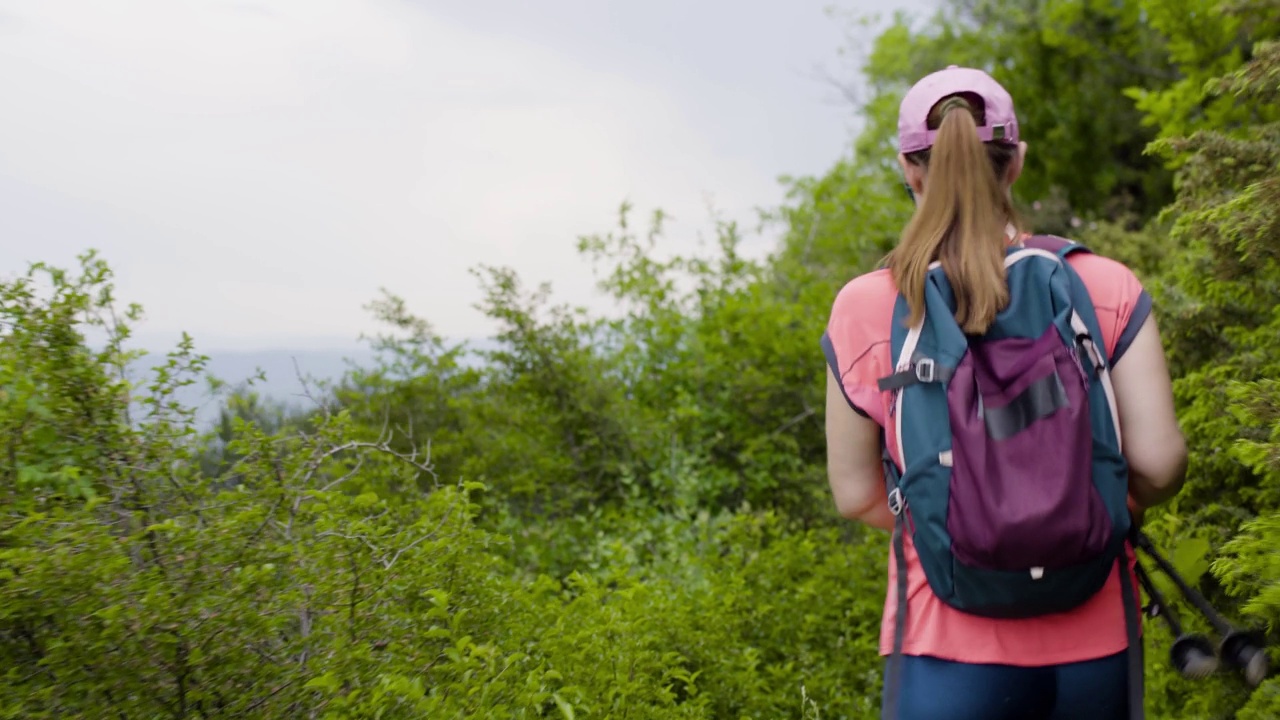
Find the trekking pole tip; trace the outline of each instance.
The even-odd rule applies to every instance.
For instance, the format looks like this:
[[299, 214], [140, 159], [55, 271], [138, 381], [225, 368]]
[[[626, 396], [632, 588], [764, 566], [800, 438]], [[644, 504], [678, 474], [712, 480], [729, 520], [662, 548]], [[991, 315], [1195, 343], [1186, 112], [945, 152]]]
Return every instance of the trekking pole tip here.
[[1269, 669], [1267, 656], [1265, 652], [1259, 649], [1249, 661], [1244, 670], [1244, 677], [1251, 687], [1256, 687], [1261, 684], [1266, 677]]
[[1261, 633], [1235, 629], [1223, 638], [1220, 648], [1220, 652], [1224, 660], [1241, 671], [1250, 686], [1255, 687], [1264, 680], [1268, 672], [1268, 661], [1264, 646], [1265, 640]]
[[1170, 651], [1173, 664], [1180, 674], [1189, 679], [1203, 679], [1215, 673], [1219, 666], [1219, 660], [1212, 645], [1207, 638], [1202, 635], [1185, 635], [1178, 638], [1174, 643]]

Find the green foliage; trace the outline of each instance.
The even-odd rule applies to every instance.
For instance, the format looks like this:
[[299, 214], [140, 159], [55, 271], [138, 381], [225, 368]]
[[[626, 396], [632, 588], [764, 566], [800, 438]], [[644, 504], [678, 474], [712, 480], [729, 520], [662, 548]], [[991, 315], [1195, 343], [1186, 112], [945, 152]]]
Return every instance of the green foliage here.
[[[1277, 638], [1277, 520], [1280, 516], [1280, 410], [1274, 378], [1280, 367], [1280, 326], [1273, 298], [1280, 283], [1280, 214], [1280, 99], [1277, 4], [1266, 2], [1240, 5], [1213, 3], [1185, 18], [1169, 13], [1156, 21], [1171, 38], [1171, 60], [1183, 64], [1188, 80], [1163, 93], [1143, 96], [1150, 119], [1164, 129], [1152, 149], [1178, 167], [1176, 201], [1163, 211], [1160, 222], [1169, 228], [1168, 244], [1179, 251], [1150, 266], [1148, 285], [1156, 296], [1183, 426], [1192, 452], [1187, 486], [1152, 532], [1167, 545], [1187, 549], [1183, 558], [1200, 576], [1200, 586], [1225, 613], [1268, 629], [1273, 644]], [[1196, 716], [1274, 717], [1280, 710], [1276, 680], [1270, 679], [1250, 695], [1223, 677], [1191, 694], [1163, 680], [1153, 698], [1165, 712]], [[1204, 88], [1203, 95], [1191, 92], [1191, 81]]]
[[[1148, 217], [1170, 199], [1169, 177], [1143, 150], [1154, 134], [1143, 122], [1143, 113], [1126, 98], [1126, 88], [1137, 86], [1165, 87], [1176, 76], [1161, 63], [1163, 43], [1154, 28], [1143, 20], [1143, 9], [1133, 2], [1107, 4], [1070, 0], [1043, 3], [1026, 0], [985, 0], [944, 3], [935, 15], [917, 27], [903, 15], [877, 40], [865, 67], [875, 94], [867, 105], [868, 127], [858, 145], [859, 157], [897, 174], [894, 144], [898, 101], [909, 85], [926, 74], [953, 64], [984, 68], [1009, 89], [1017, 105], [1022, 136], [1030, 146], [1019, 192], [1029, 216], [1038, 216], [1034, 203], [1065, 199], [1071, 217], [1116, 219]], [[1047, 232], [1071, 232], [1071, 225], [1052, 225], [1037, 217], [1037, 228]]]
[[[1227, 97], [1237, 107], [1258, 109], [1259, 122], [1238, 128], [1199, 131], [1189, 137], [1162, 140], [1155, 149], [1180, 160], [1179, 198], [1165, 213], [1173, 218], [1171, 242], [1183, 249], [1158, 290], [1170, 360], [1178, 381], [1177, 390], [1186, 429], [1194, 444], [1192, 480], [1182, 500], [1189, 505], [1236, 507], [1249, 514], [1280, 508], [1280, 485], [1259, 481], [1258, 472], [1265, 472], [1266, 443], [1274, 434], [1275, 414], [1266, 412], [1267, 396], [1274, 398], [1274, 387], [1264, 382], [1280, 373], [1280, 358], [1276, 338], [1280, 336], [1280, 322], [1273, 299], [1280, 282], [1280, 120], [1280, 97], [1273, 74], [1279, 65], [1274, 40], [1263, 40], [1250, 63], [1215, 84], [1214, 93]], [[1274, 23], [1260, 27], [1280, 32]]]
[[1241, 127], [1280, 119], [1273, 106], [1238, 102], [1232, 94], [1213, 92], [1213, 86], [1222, 78], [1236, 72], [1252, 58], [1256, 40], [1276, 36], [1280, 30], [1273, 3], [1261, 2], [1224, 3], [1220, 0], [1149, 0], [1139, 5], [1151, 26], [1167, 40], [1168, 58], [1177, 73], [1176, 81], [1162, 88], [1133, 87], [1125, 93], [1136, 100], [1135, 107], [1145, 115], [1144, 123], [1158, 129], [1158, 137], [1164, 140], [1189, 136], [1198, 130], [1207, 129], [1229, 134]]
[[552, 302], [548, 286], [529, 291], [509, 268], [482, 268], [483, 311], [500, 326], [493, 346], [475, 350], [447, 346], [393, 296], [387, 300], [381, 317], [409, 334], [379, 339], [380, 368], [353, 373], [335, 397], [367, 427], [412, 428], [417, 437], [433, 440], [433, 458], [443, 474], [484, 481], [502, 508], [523, 519], [568, 519], [602, 505], [630, 504], [667, 509], [761, 507], [785, 509], [790, 515], [818, 519], [829, 515], [822, 476], [815, 466], [822, 458], [820, 368], [812, 365], [812, 346], [792, 341], [798, 335], [820, 336], [823, 319], [805, 310], [808, 302], [823, 301], [823, 288], [780, 288], [766, 265], [741, 256], [739, 228], [727, 223], [718, 227], [715, 247], [708, 253], [656, 257], [666, 219], [659, 213], [642, 239], [631, 227], [630, 207], [622, 207], [617, 232], [583, 237], [579, 249], [599, 272], [600, 289], [619, 304], [620, 316], [600, 319]]
[[[77, 328], [86, 316], [110, 315], [110, 287], [101, 265], [88, 264], [80, 281], [53, 272], [53, 299], [38, 299], [21, 281], [2, 289], [24, 321], [4, 365], [12, 387], [45, 387], [49, 417], [62, 420], [61, 434], [7, 435], [20, 461], [79, 462], [7, 487], [6, 508], [0, 524], [0, 717], [463, 717], [775, 717], [831, 705], [869, 710], [878, 677], [829, 659], [856, 646], [870, 653], [878, 594], [877, 548], [827, 528], [802, 529], [778, 513], [615, 513], [610, 536], [591, 545], [589, 524], [574, 530], [580, 568], [555, 577], [511, 564], [516, 542], [480, 527], [476, 484], [440, 485], [430, 459], [406, 446], [407, 438], [368, 440], [350, 412], [326, 406], [310, 419], [269, 429], [240, 415], [220, 424], [221, 474], [206, 476], [190, 415], [177, 413], [172, 391], [197, 376], [202, 358], [181, 347], [137, 398], [110, 378], [126, 326], [117, 327], [112, 352], [91, 354]], [[93, 413], [78, 413], [90, 396], [69, 391], [85, 378], [119, 389]], [[57, 492], [69, 476], [85, 477], [94, 494]], [[88, 429], [99, 430], [92, 454], [76, 453]], [[126, 422], [130, 403], [150, 408], [142, 421]], [[415, 365], [426, 360], [406, 351], [396, 357]], [[47, 355], [30, 351], [37, 336]], [[253, 404], [232, 400], [239, 412]]]
[[[6, 501], [16, 501], [15, 489], [39, 491], [57, 499], [92, 499], [102, 489], [90, 469], [105, 461], [105, 450], [120, 441], [130, 408], [118, 400], [129, 391], [122, 372], [129, 358], [121, 347], [126, 335], [115, 318], [100, 311], [112, 301], [108, 284], [110, 273], [104, 262], [91, 253], [82, 257], [83, 274], [73, 279], [63, 270], [36, 263], [24, 275], [0, 289], [0, 308], [7, 332], [0, 341], [0, 431], [5, 439], [0, 456], [0, 473], [5, 479]], [[96, 352], [85, 346], [84, 330], [107, 333], [106, 346]], [[51, 298], [42, 298], [38, 293], [45, 282], [52, 287]], [[136, 319], [140, 310], [130, 307], [126, 319]]]
[[[0, 287], [0, 717], [629, 718], [872, 718], [878, 715], [886, 537], [835, 519], [825, 476], [821, 334], [834, 293], [891, 249], [910, 210], [892, 151], [897, 100], [911, 80], [951, 63], [985, 66], [1014, 92], [1032, 154], [1017, 191], [1036, 231], [1071, 234], [1132, 266], [1152, 293], [1174, 375], [1179, 413], [1193, 453], [1189, 481], [1180, 498], [1147, 518], [1147, 532], [1228, 618], [1280, 636], [1280, 317], [1280, 11], [1274, 0], [1134, 0], [1127, 2], [955, 0], [922, 27], [901, 15], [879, 35], [862, 68], [871, 90], [855, 150], [820, 177], [786, 178], [787, 202], [762, 214], [783, 240], [765, 259], [747, 258], [739, 225], [717, 219], [710, 244], [666, 251], [668, 217], [656, 211], [639, 230], [624, 203], [614, 232], [582, 236], [577, 246], [615, 310], [603, 316], [555, 303], [549, 286], [528, 286], [508, 267], [477, 268], [482, 310], [499, 328], [490, 345], [450, 344], [389, 291], [368, 307], [386, 332], [371, 339], [376, 359], [330, 387], [314, 386], [306, 409], [286, 408], [243, 388], [230, 395], [215, 426], [202, 434], [174, 392], [204, 378], [204, 361], [188, 337], [143, 382], [130, 379], [128, 340], [141, 309], [117, 310], [107, 264], [87, 253], [77, 274], [39, 264]], [[1255, 719], [1280, 715], [1280, 679], [1252, 690], [1230, 673], [1191, 683], [1169, 669], [1167, 628], [1148, 622], [1147, 682], [1150, 717]], [[1179, 602], [1188, 629], [1208, 633], [1207, 623]]]

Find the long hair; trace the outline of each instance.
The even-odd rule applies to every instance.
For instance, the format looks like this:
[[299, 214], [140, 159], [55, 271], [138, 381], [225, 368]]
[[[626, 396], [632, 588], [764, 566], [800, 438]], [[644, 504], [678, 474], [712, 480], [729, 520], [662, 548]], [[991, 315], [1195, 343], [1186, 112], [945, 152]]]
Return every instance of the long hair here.
[[905, 156], [910, 163], [927, 168], [927, 190], [909, 223], [903, 230], [899, 244], [887, 258], [894, 282], [910, 306], [910, 326], [918, 322], [923, 314], [925, 280], [931, 263], [938, 259], [954, 291], [957, 303], [956, 320], [966, 333], [982, 334], [1009, 301], [1004, 265], [1006, 228], [1011, 223], [1017, 231], [1021, 223], [1001, 181], [1017, 151], [1016, 147], [999, 143], [983, 143], [977, 133], [977, 124], [984, 121], [982, 99], [969, 93], [946, 97], [929, 114], [927, 125], [938, 131], [933, 147]]

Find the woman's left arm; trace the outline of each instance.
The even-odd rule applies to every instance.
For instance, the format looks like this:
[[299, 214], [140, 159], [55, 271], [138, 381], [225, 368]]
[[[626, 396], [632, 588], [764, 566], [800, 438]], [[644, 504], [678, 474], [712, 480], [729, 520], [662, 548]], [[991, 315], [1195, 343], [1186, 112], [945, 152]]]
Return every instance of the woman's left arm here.
[[880, 443], [881, 429], [878, 423], [855, 412], [850, 406], [841, 389], [839, 380], [827, 367], [826, 426], [828, 478], [838, 512], [845, 518], [860, 521], [877, 528], [892, 530], [895, 518], [888, 509]]

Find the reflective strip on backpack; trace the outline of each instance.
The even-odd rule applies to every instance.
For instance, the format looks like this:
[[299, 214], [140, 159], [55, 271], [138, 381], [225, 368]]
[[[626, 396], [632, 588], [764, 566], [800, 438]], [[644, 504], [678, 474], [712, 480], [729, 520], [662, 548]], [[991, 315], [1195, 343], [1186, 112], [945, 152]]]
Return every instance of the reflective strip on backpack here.
[[[1123, 444], [1119, 421], [1117, 406], [1111, 381], [1109, 369], [1100, 356], [1091, 336], [1086, 347], [1094, 362], [1100, 377], [1108, 404], [1116, 435], [1117, 451], [1123, 451]], [[1072, 315], [1072, 327], [1079, 334], [1088, 335], [1088, 330], [1079, 314], [1073, 310]]]
[[[921, 334], [926, 311], [922, 309], [920, 321], [910, 329], [906, 337], [897, 362], [897, 371], [903, 371], [909, 369]], [[898, 461], [902, 464], [905, 472], [906, 462], [902, 430], [902, 410], [900, 406], [895, 413], [895, 442], [898, 452]], [[896, 392], [900, 398], [903, 389], [899, 388]]]

